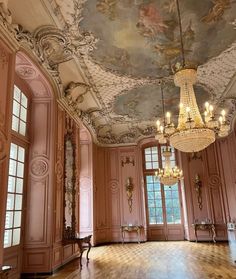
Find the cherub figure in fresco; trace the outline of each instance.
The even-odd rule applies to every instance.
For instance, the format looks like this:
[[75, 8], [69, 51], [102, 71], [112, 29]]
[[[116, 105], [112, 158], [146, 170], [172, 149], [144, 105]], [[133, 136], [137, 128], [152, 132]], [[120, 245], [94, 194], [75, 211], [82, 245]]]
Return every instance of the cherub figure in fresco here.
[[[163, 44], [156, 43], [154, 46], [154, 50], [165, 57], [166, 60], [170, 60], [174, 59], [180, 55], [181, 53], [180, 37], [178, 36], [171, 40], [167, 43]], [[191, 52], [191, 48], [195, 38], [195, 34], [192, 28], [192, 25], [191, 20], [183, 33], [183, 38], [185, 49], [185, 53], [187, 53]]]
[[230, 8], [232, 3], [236, 1], [226, 0], [211, 0], [211, 2], [215, 5], [209, 10], [207, 15], [201, 18], [201, 21], [206, 23], [210, 23], [214, 21], [219, 21], [222, 17], [224, 13], [225, 9], [226, 9]]
[[143, 36], [148, 37], [152, 37], [152, 38], [156, 37], [159, 33], [163, 33], [165, 29], [169, 28], [163, 21], [161, 14], [153, 3], [148, 3], [150, 4], [146, 4], [140, 5], [139, 10], [139, 20], [137, 24], [136, 23], [137, 28], [139, 28]]

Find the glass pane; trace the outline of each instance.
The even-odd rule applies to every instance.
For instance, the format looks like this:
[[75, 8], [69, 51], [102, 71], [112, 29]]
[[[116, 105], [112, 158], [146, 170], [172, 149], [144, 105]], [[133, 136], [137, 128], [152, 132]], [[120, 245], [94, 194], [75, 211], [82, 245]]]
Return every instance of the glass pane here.
[[11, 159], [15, 159], [16, 161], [17, 157], [17, 145], [13, 143], [11, 143], [10, 152], [10, 157]]
[[162, 217], [162, 213], [163, 215], [162, 211], [163, 212], [162, 209], [163, 208], [156, 208], [156, 214], [158, 217]]
[[172, 200], [170, 199], [166, 199], [166, 207], [172, 207]]
[[18, 101], [19, 103], [20, 101], [21, 92], [20, 89], [16, 86], [14, 86], [14, 99]]
[[145, 159], [146, 163], [148, 160], [150, 162], [152, 160], [152, 156], [150, 155], [145, 155]]
[[161, 190], [160, 183], [159, 182], [155, 182], [154, 185], [154, 191], [160, 191]]
[[171, 196], [171, 190], [167, 191], [166, 189], [165, 191], [165, 198], [171, 198], [172, 194]]
[[154, 199], [154, 192], [148, 192], [148, 201], [150, 199]]
[[15, 190], [15, 177], [9, 176], [8, 179], [8, 192], [14, 192]]
[[163, 217], [161, 216], [159, 216], [155, 219], [157, 219], [157, 224], [163, 224]]
[[155, 208], [153, 207], [149, 207], [149, 215], [150, 217], [154, 217], [155, 215]]
[[151, 148], [146, 148], [145, 150], [145, 154], [151, 154]]
[[17, 133], [18, 131], [19, 123], [19, 119], [13, 115], [12, 120], [12, 130], [16, 131]]
[[153, 199], [149, 199], [148, 204], [149, 207], [155, 207], [155, 203]]
[[157, 199], [155, 200], [156, 206], [157, 207], [162, 207], [162, 200], [161, 199]]
[[158, 169], [158, 166], [159, 168], [158, 162], [153, 162], [153, 169]]
[[154, 161], [158, 161], [158, 157], [157, 154], [152, 154], [152, 160]]
[[7, 204], [6, 209], [9, 210], [13, 210], [14, 206], [14, 194], [8, 194], [7, 197]]
[[156, 217], [150, 217], [149, 219], [149, 223], [152, 224], [156, 224]]
[[156, 153], [157, 154], [158, 149], [156, 148], [158, 147], [152, 147], [152, 153]]
[[19, 178], [17, 178], [16, 183], [16, 193], [23, 193], [23, 179]]
[[18, 245], [20, 242], [20, 228], [16, 229], [14, 229], [13, 232], [13, 242], [12, 240], [13, 244], [14, 245]]
[[4, 237], [4, 248], [10, 247], [11, 246], [12, 236], [12, 230], [5, 230]]
[[146, 169], [152, 169], [152, 163], [150, 162], [151, 163], [146, 163]]
[[19, 147], [18, 150], [18, 160], [22, 162], [24, 162], [25, 156], [25, 149], [21, 147]]
[[177, 198], [177, 200], [179, 196], [178, 191], [172, 191], [172, 198]]
[[22, 121], [20, 121], [20, 124], [19, 133], [23, 135], [24, 137], [26, 133], [26, 123]]
[[12, 228], [13, 226], [13, 212], [11, 211], [6, 211], [5, 227], [7, 229], [8, 228]]
[[27, 114], [27, 110], [23, 107], [21, 107], [20, 117], [22, 121], [23, 120], [25, 122], [26, 122]]
[[22, 208], [22, 195], [16, 195], [15, 198], [15, 210], [21, 210]]
[[28, 100], [26, 96], [22, 93], [21, 102], [22, 106], [23, 105], [26, 109], [28, 105]]
[[153, 191], [153, 184], [147, 184], [147, 191]]
[[13, 103], [13, 114], [18, 117], [19, 117], [20, 111], [20, 104], [14, 100]]
[[153, 176], [147, 175], [149, 176], [146, 176], [147, 183], [152, 183], [153, 181]]
[[23, 178], [24, 170], [24, 164], [20, 162], [18, 162], [17, 165], [17, 176]]
[[179, 199], [173, 199], [173, 207], [179, 207]]
[[9, 175], [15, 176], [16, 174], [16, 161], [15, 161], [11, 159], [10, 158], [9, 169]]
[[155, 192], [155, 198], [157, 199], [161, 199], [161, 192]]
[[20, 227], [21, 225], [21, 211], [15, 211], [14, 214], [14, 227]]

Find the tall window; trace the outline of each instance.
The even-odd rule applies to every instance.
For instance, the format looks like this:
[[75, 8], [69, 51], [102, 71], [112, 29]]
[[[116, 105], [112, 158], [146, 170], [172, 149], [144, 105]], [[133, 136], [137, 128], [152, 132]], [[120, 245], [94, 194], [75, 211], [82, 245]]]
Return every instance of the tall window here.
[[[179, 198], [179, 185], [177, 184], [170, 187], [162, 185], [159, 181], [155, 176], [154, 173], [158, 168], [162, 168], [164, 166], [165, 162], [163, 155], [163, 146], [152, 146], [144, 149], [144, 162], [145, 160], [144, 169], [144, 173], [146, 185], [147, 201], [149, 225], [162, 224], [181, 224], [181, 214]], [[172, 149], [171, 165], [174, 166], [176, 162], [174, 149]]]
[[12, 125], [12, 130], [24, 136], [26, 135], [26, 128], [27, 116], [28, 100], [24, 93], [16, 86], [14, 86], [13, 106]]
[[8, 179], [7, 197], [6, 212], [5, 226], [4, 243], [4, 248], [5, 248], [20, 244], [21, 227], [22, 219], [23, 188], [24, 182], [24, 174], [26, 146], [26, 139], [25, 139], [17, 135], [26, 136], [27, 118], [27, 114], [28, 100], [24, 93], [22, 93], [18, 87], [14, 86], [13, 110], [12, 119], [12, 130], [18, 134], [14, 134], [14, 139], [12, 136], [12, 142], [10, 146], [9, 172]]

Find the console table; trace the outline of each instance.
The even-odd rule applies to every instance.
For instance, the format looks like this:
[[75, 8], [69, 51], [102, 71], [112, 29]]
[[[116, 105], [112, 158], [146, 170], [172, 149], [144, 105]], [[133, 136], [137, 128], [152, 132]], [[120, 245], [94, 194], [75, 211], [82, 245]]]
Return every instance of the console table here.
[[140, 237], [141, 231], [143, 228], [143, 226], [141, 225], [122, 225], [121, 227], [122, 239], [122, 243], [124, 243], [125, 233], [126, 232], [131, 232], [135, 231], [137, 234], [137, 239], [139, 244], [140, 242]]
[[84, 236], [79, 236], [79, 235], [74, 238], [68, 239], [63, 240], [64, 244], [74, 244], [74, 243], [78, 244], [79, 250], [80, 250], [80, 254], [79, 259], [81, 269], [82, 267], [82, 257], [83, 253], [87, 248], [86, 260], [87, 258], [87, 265], [89, 261], [89, 257], [88, 256], [92, 246], [91, 243], [91, 239], [92, 235]]
[[7, 279], [8, 278], [8, 274], [11, 269], [11, 266], [1, 266], [0, 269], [0, 279]]
[[196, 223], [191, 225], [194, 227], [194, 231], [196, 239], [196, 242], [198, 242], [198, 240], [197, 231], [201, 230], [203, 231], [207, 231], [212, 235], [212, 239], [214, 243], [216, 243], [216, 239], [215, 241], [216, 236], [215, 225], [212, 223], [206, 223], [204, 224], [200, 223]]

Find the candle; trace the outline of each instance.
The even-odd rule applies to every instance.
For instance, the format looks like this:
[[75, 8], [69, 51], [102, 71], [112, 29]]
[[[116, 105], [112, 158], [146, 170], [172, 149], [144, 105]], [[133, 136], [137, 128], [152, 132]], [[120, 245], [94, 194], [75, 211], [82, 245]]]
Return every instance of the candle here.
[[170, 119], [171, 115], [170, 112], [167, 112], [166, 115], [167, 122], [168, 126], [170, 123]]
[[157, 127], [157, 131], [161, 130], [160, 129], [160, 120], [157, 120], [156, 123]]
[[225, 122], [225, 117], [226, 113], [225, 110], [222, 110], [221, 112], [222, 118], [222, 122]]
[[210, 115], [211, 118], [213, 115], [213, 106], [211, 104], [209, 107]]

